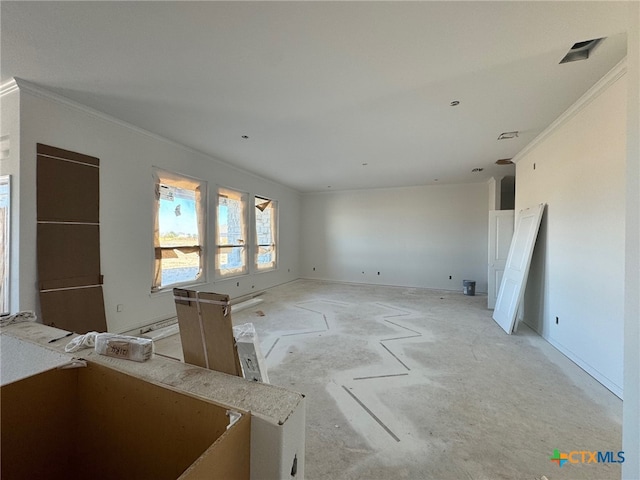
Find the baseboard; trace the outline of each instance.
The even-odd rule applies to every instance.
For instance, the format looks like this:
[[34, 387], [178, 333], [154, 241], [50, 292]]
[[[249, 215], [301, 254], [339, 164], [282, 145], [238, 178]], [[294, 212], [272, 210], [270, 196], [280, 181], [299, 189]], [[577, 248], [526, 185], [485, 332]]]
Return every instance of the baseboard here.
[[606, 388], [622, 400], [623, 398], [623, 388], [612, 381], [577, 355], [560, 343], [549, 337], [540, 333], [537, 329], [525, 322], [526, 325], [534, 331], [555, 348]]

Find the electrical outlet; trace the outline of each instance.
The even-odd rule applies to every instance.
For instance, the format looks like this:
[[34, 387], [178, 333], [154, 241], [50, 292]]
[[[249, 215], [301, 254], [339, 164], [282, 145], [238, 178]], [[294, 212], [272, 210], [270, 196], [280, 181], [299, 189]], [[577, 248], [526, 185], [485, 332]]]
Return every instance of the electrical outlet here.
[[453, 279], [452, 278], [451, 274], [450, 276], [449, 274], [449, 280]]
[[118, 304], [116, 308], [117, 312], [123, 312], [123, 308], [124, 308], [123, 304]]

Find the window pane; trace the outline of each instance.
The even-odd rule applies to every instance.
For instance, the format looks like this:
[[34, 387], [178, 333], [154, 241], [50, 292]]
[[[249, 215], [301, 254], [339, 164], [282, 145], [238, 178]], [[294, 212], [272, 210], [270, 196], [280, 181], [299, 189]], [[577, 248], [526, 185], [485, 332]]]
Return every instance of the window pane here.
[[202, 193], [206, 187], [204, 183], [174, 174], [158, 171], [157, 177], [155, 250], [156, 266], [153, 289], [165, 288], [171, 285], [195, 282], [203, 277], [204, 211], [205, 207]]
[[247, 271], [246, 252], [245, 196], [241, 193], [225, 189], [220, 189], [218, 197], [217, 222], [217, 239], [218, 253], [216, 257], [216, 268], [219, 275], [241, 274]]
[[245, 247], [219, 247], [219, 268], [221, 272], [225, 274], [238, 273], [243, 273], [245, 269], [245, 264], [244, 260], [245, 256]]
[[255, 231], [256, 239], [255, 264], [256, 268], [260, 270], [272, 268], [275, 268], [276, 263], [276, 202], [265, 198], [255, 197]]
[[198, 245], [198, 226], [196, 210], [195, 194], [193, 191], [189, 191], [178, 188], [172, 188], [172, 199], [164, 198], [160, 198], [159, 217], [160, 246], [169, 246]]
[[193, 281], [198, 279], [200, 271], [200, 255], [197, 253], [191, 253], [189, 254], [185, 254], [174, 259], [170, 258], [166, 259], [162, 259], [162, 271], [161, 286], [165, 286], [177, 283]]

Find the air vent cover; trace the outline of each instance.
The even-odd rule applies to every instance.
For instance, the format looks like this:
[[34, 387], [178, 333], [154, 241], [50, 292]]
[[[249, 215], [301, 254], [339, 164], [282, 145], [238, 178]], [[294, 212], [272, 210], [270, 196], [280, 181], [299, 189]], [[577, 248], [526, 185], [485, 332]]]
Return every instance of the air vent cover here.
[[569, 51], [565, 56], [559, 63], [561, 64], [575, 61], [584, 60], [588, 59], [591, 51], [605, 38], [600, 38], [579, 42], [574, 44]]

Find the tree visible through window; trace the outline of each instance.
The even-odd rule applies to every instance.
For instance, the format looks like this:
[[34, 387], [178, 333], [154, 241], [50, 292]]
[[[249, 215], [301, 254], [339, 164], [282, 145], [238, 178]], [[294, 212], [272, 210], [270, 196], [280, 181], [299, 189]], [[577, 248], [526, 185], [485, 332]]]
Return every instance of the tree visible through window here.
[[246, 211], [246, 195], [229, 189], [220, 189], [218, 193], [217, 220], [217, 241], [216, 272], [221, 276], [247, 273], [247, 263], [246, 240], [247, 236], [245, 219]]
[[156, 174], [156, 200], [154, 246], [155, 250], [155, 270], [152, 291], [176, 285], [196, 282], [204, 279], [205, 210], [206, 186], [205, 182], [158, 170]]
[[276, 227], [277, 203], [272, 200], [255, 196], [255, 232], [256, 236], [255, 265], [256, 269], [261, 270], [265, 270], [275, 268], [276, 264]]

